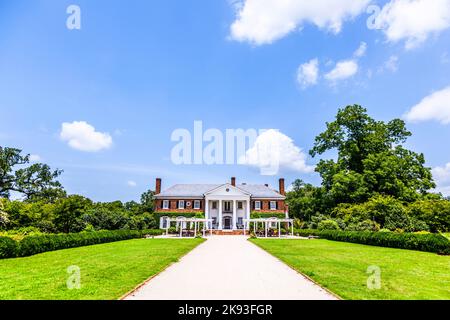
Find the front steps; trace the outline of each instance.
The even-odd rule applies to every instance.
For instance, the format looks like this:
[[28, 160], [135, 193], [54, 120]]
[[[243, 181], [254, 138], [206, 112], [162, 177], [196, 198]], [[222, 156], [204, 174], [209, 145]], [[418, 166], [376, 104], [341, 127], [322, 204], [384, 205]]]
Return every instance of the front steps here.
[[[244, 235], [244, 230], [213, 230], [212, 233], [212, 235], [229, 236]], [[248, 231], [245, 233], [248, 234]]]

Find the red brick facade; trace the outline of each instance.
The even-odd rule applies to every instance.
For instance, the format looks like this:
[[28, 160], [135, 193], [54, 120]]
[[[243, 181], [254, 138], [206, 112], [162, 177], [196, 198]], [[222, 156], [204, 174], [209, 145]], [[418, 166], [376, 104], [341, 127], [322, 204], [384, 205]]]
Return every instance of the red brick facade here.
[[[203, 199], [166, 199], [169, 200], [169, 209], [163, 209], [163, 203], [164, 199], [159, 199], [155, 201], [156, 206], [155, 207], [155, 211], [158, 212], [177, 212], [181, 213], [194, 212], [202, 213], [204, 212], [205, 202]], [[184, 200], [185, 204], [185, 209], [178, 209], [178, 204], [180, 200]], [[200, 201], [200, 209], [194, 209], [194, 201], [197, 201], [195, 200]]]

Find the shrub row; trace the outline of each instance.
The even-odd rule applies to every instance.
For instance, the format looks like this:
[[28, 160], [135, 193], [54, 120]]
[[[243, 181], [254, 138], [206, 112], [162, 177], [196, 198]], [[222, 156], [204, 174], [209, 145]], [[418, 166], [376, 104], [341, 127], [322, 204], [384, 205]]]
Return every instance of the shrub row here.
[[368, 232], [346, 231], [337, 231], [299, 230], [295, 230], [295, 234], [301, 236], [317, 236], [321, 238], [329, 240], [354, 243], [385, 247], [405, 249], [429, 252], [445, 255], [450, 255], [450, 240], [439, 234], [423, 234], [405, 233], [383, 232]]
[[126, 230], [120, 230], [116, 231], [107, 231], [87, 232], [64, 234], [50, 234], [26, 236], [19, 242], [7, 237], [0, 237], [0, 259], [18, 257], [25, 257], [49, 251], [86, 246], [104, 243], [113, 242], [144, 237], [145, 236], [154, 236], [163, 234], [163, 230], [146, 230], [142, 231]]

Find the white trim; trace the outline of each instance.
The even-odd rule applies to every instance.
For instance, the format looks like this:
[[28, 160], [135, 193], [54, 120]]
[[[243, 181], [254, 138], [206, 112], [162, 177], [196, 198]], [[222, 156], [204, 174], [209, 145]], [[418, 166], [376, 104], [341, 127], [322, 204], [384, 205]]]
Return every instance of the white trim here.
[[236, 190], [246, 195], [252, 196], [250, 195], [252, 194], [240, 188], [227, 183], [219, 186], [205, 193], [205, 196], [210, 194], [223, 187], [225, 187]]
[[196, 210], [200, 210], [201, 206], [201, 201], [199, 200], [194, 200], [193, 209]]
[[178, 209], [180, 210], [184, 210], [185, 208], [185, 201], [183, 200], [179, 200], [178, 203]]
[[169, 210], [170, 208], [170, 201], [168, 200], [163, 200], [163, 202], [162, 209], [165, 210]]
[[[262, 202], [258, 200], [259, 201], [255, 201], [255, 210], [260, 211], [261, 211], [261, 206]], [[258, 203], [258, 208], [257, 206]]]

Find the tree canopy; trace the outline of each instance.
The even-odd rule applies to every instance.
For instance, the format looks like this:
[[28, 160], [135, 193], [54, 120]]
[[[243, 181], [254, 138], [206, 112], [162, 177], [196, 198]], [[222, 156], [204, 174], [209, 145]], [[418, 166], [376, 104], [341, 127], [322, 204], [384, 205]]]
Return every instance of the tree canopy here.
[[0, 146], [0, 197], [6, 198], [10, 197], [11, 192], [17, 192], [24, 195], [26, 200], [53, 199], [66, 195], [60, 182], [56, 180], [61, 174], [63, 170], [56, 170], [52, 171], [48, 165], [39, 163], [29, 165], [30, 161], [30, 155], [22, 155], [22, 151], [19, 149], [3, 147]]
[[320, 160], [316, 169], [323, 179], [322, 184], [335, 203], [358, 203], [363, 202], [378, 194], [389, 196], [406, 201], [412, 201], [425, 194], [435, 186], [432, 178], [431, 169], [425, 166], [425, 156], [407, 149], [403, 145], [412, 134], [406, 128], [404, 121], [397, 119], [388, 122], [376, 121], [368, 115], [366, 109], [358, 105], [352, 105], [338, 111], [335, 121], [326, 124], [327, 128], [323, 133], [316, 137], [314, 146], [310, 152], [312, 157], [323, 154], [328, 151], [337, 150], [338, 154], [337, 160]]

